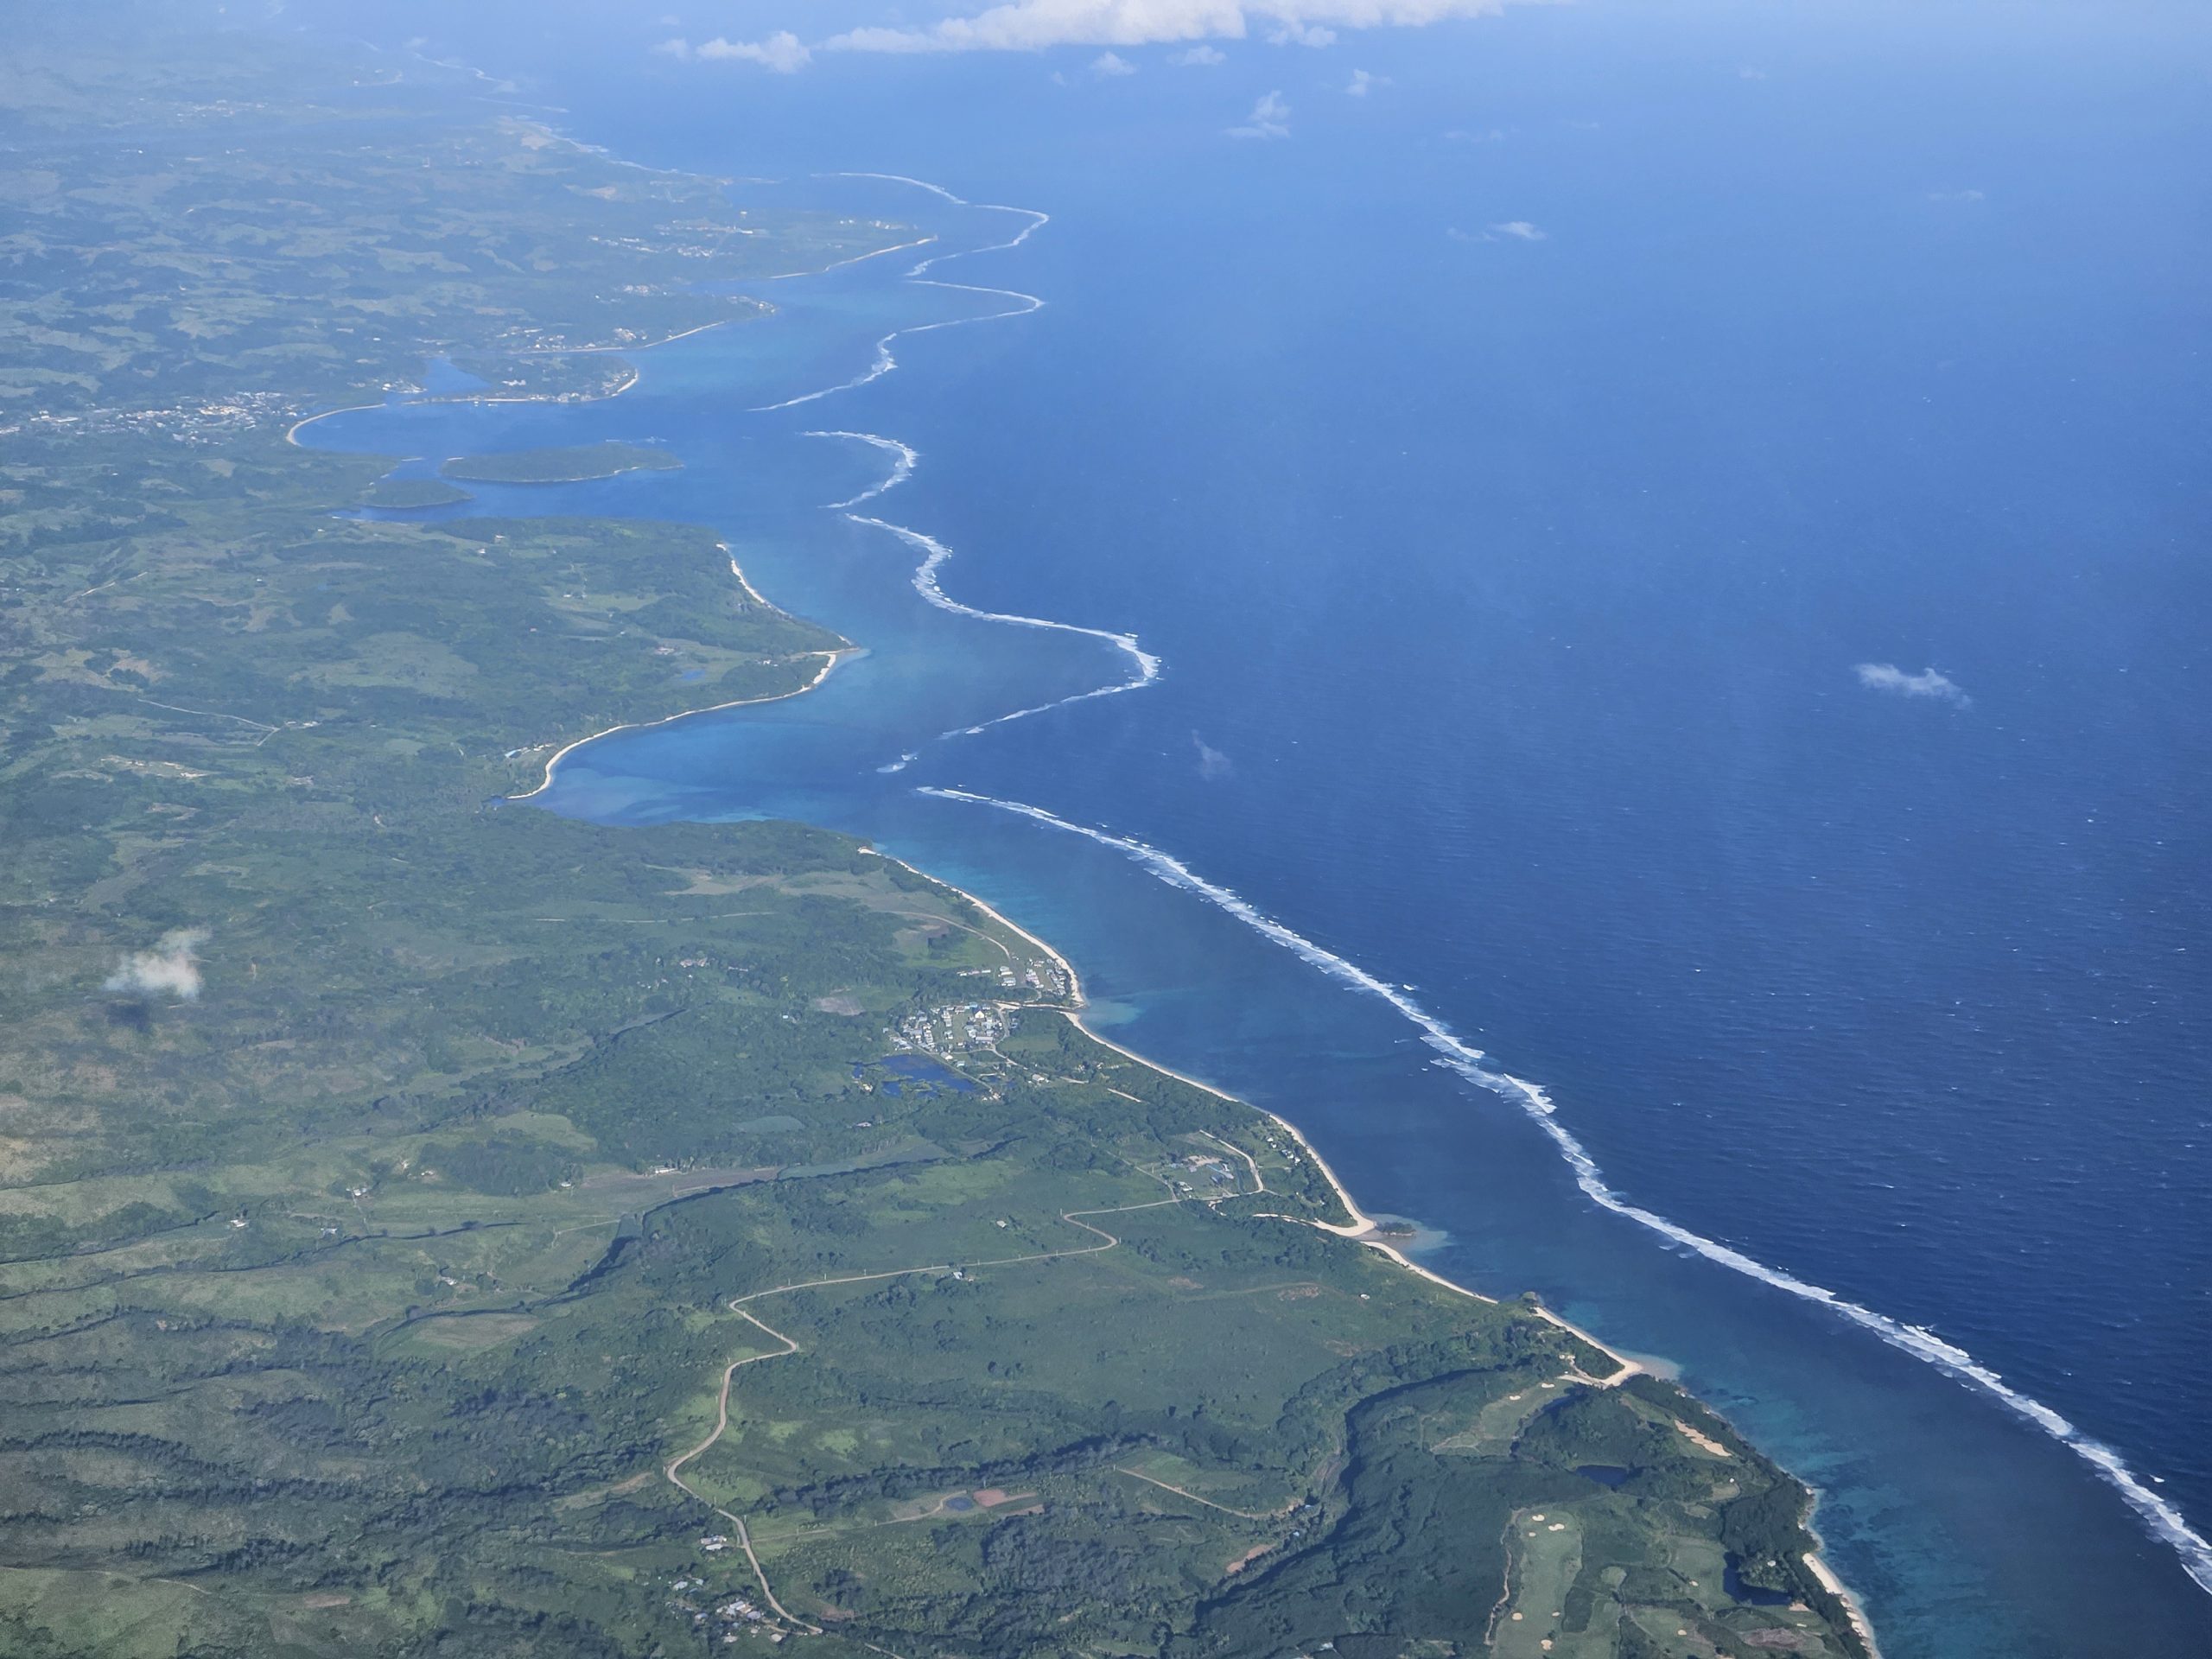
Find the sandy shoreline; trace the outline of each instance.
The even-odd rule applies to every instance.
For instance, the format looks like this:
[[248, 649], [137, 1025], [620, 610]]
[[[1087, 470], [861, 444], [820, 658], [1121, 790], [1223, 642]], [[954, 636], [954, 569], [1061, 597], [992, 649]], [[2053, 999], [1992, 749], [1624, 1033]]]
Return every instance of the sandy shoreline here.
[[295, 422], [287, 430], [284, 435], [284, 442], [299, 447], [298, 433], [308, 425], [346, 413], [357, 412], [386, 407], [382, 402], [334, 409], [305, 416]]
[[[1308, 1224], [1340, 1237], [1357, 1241], [1387, 1256], [1402, 1268], [1451, 1293], [1495, 1306], [1497, 1300], [1420, 1264], [1395, 1245], [1377, 1236], [1377, 1223], [1361, 1208], [1337, 1173], [1295, 1124], [1271, 1111], [1255, 1106], [1221, 1089], [1167, 1066], [1100, 1033], [1085, 1023], [1081, 1014], [1087, 1003], [1077, 969], [1064, 954], [971, 893], [887, 854], [878, 855], [963, 898], [981, 912], [1028, 943], [1055, 963], [1066, 976], [1075, 1006], [1056, 1010], [1095, 1042], [1151, 1071], [1226, 1102], [1257, 1112], [1281, 1129], [1321, 1175], [1351, 1221], [1347, 1224], [1312, 1220]], [[1617, 1370], [1603, 1382], [1611, 1387], [1651, 1369], [1610, 1347], [1592, 1334], [1548, 1309], [1539, 1306], [1533, 1310], [1537, 1317], [1568, 1332], [1613, 1361]]]
[[[478, 404], [575, 404], [607, 401], [628, 392], [640, 382], [643, 372], [633, 365], [627, 380], [603, 392], [581, 396], [531, 394], [504, 396], [487, 394], [462, 394], [448, 397], [416, 394], [407, 398], [408, 403], [443, 402]], [[589, 346], [505, 353], [517, 358], [622, 353], [646, 351], [750, 318], [721, 318], [658, 340], [627, 345]], [[308, 425], [341, 414], [385, 408], [382, 401], [324, 410], [300, 418], [287, 429], [283, 441], [297, 446], [299, 432]]]
[[818, 269], [779, 273], [758, 280], [767, 281], [791, 280], [819, 275], [898, 252], [933, 245], [938, 238], [935, 234], [922, 236], [913, 241], [886, 247], [836, 261]]
[[544, 779], [534, 790], [505, 798], [518, 802], [531, 800], [552, 786], [557, 765], [575, 749], [618, 732], [648, 729], [704, 714], [780, 701], [800, 696], [818, 687], [843, 659], [866, 654], [862, 648], [849, 645], [810, 654], [823, 658], [820, 669], [806, 684], [785, 692], [735, 700], [683, 711], [653, 720], [622, 722], [567, 743], [547, 760]]
[[1808, 1569], [1827, 1590], [1836, 1597], [1843, 1605], [1852, 1626], [1873, 1659], [1879, 1659], [1879, 1650], [1872, 1627], [1856, 1595], [1843, 1582], [1826, 1560], [1821, 1552], [1817, 1550], [1805, 1554], [1803, 1559]]
[[731, 571], [741, 590], [751, 602], [766, 608], [772, 608], [751, 584], [740, 566], [734, 553], [727, 542], [718, 542], [715, 544], [729, 560]]

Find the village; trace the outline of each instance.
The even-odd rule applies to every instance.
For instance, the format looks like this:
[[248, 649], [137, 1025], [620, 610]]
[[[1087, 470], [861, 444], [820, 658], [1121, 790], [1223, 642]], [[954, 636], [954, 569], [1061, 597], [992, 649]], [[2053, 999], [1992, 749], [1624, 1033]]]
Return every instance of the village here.
[[[735, 1595], [709, 1608], [699, 1604], [712, 1595], [706, 1578], [680, 1576], [671, 1583], [671, 1605], [679, 1613], [689, 1614], [695, 1628], [707, 1628], [720, 1635], [724, 1644], [732, 1644], [748, 1635], [766, 1635], [771, 1643], [781, 1643], [786, 1633], [768, 1624], [768, 1614], [747, 1596]], [[731, 1541], [727, 1535], [716, 1534], [700, 1538], [699, 1548], [706, 1555], [721, 1556], [730, 1548]]]

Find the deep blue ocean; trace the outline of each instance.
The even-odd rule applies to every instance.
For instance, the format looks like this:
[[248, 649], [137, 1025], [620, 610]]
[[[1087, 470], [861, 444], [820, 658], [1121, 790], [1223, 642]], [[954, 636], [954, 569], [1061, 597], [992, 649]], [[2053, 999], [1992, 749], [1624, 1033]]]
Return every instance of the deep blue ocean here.
[[[1587, 3], [1295, 46], [1228, 42], [1224, 63], [1092, 73], [1090, 54], [831, 58], [794, 75], [652, 55], [651, 16], [381, 6], [372, 33], [480, 65], [571, 135], [639, 162], [747, 177], [738, 194], [914, 223], [949, 254], [914, 281], [912, 252], [764, 288], [778, 315], [645, 353], [633, 391], [589, 407], [397, 406], [318, 423], [308, 442], [423, 457], [611, 437], [666, 442], [687, 469], [583, 486], [480, 490], [491, 511], [649, 513], [715, 524], [763, 594], [868, 647], [806, 697], [608, 737], [566, 760], [545, 803], [607, 821], [791, 816], [850, 830], [990, 900], [1064, 948], [1084, 975], [1102, 1032], [1293, 1118], [1364, 1204], [1440, 1233], [1427, 1264], [1493, 1293], [1531, 1288], [1618, 1346], [1661, 1357], [1823, 1494], [1817, 1521], [1893, 1659], [2211, 1652], [2212, 1392], [2212, 18], [2180, 5]], [[692, 35], [798, 25], [757, 3], [690, 22]], [[1274, 92], [1287, 137], [1229, 137]]]

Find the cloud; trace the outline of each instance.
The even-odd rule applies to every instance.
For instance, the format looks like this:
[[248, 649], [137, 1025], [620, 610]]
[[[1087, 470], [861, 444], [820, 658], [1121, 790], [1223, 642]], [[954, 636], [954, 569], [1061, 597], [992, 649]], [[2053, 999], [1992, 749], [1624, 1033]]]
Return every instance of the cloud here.
[[759, 42], [732, 41], [721, 37], [704, 42], [691, 50], [691, 54], [702, 60], [745, 60], [757, 63], [780, 73], [793, 73], [811, 61], [811, 50], [790, 31], [780, 31]]
[[1932, 202], [1942, 204], [1973, 204], [1986, 200], [1986, 193], [1978, 188], [1966, 188], [1957, 190], [1929, 192], [1928, 199]]
[[1764, 81], [1769, 79], [1769, 73], [1763, 68], [1747, 65], [1739, 67], [1737, 73], [1739, 79], [1749, 81]]
[[1524, 219], [1491, 225], [1488, 229], [1492, 239], [1509, 238], [1529, 242], [1536, 242], [1548, 239], [1548, 232]]
[[692, 48], [689, 41], [682, 38], [671, 38], [657, 43], [650, 49], [655, 54], [670, 56], [681, 60], [689, 60], [692, 55]]
[[1344, 90], [1348, 96], [1362, 98], [1368, 96], [1371, 89], [1380, 86], [1386, 86], [1391, 84], [1389, 78], [1373, 74], [1363, 69], [1354, 69], [1351, 73], [1351, 79]]
[[1961, 708], [1970, 706], [1971, 699], [1962, 689], [1945, 675], [1931, 667], [1917, 674], [1908, 673], [1891, 664], [1860, 663], [1853, 670], [1861, 684], [1869, 689], [1905, 697], [1939, 700]]
[[1217, 781], [1234, 776], [1234, 765], [1224, 753], [1207, 744], [1199, 734], [1194, 731], [1190, 734], [1197, 753], [1198, 772], [1202, 780]]
[[1446, 142], [1471, 143], [1497, 143], [1504, 142], [1508, 136], [1506, 130], [1495, 127], [1483, 130], [1452, 129], [1440, 135]]
[[203, 929], [175, 930], [162, 936], [156, 950], [127, 954], [102, 987], [108, 992], [144, 996], [166, 993], [186, 1001], [198, 997], [203, 983], [194, 951], [208, 937]]
[[1113, 52], [1108, 51], [1101, 54], [1090, 64], [1089, 70], [1093, 77], [1101, 79], [1132, 75], [1137, 73], [1137, 67]]
[[1241, 139], [1266, 140], [1287, 139], [1291, 136], [1287, 122], [1291, 109], [1279, 91], [1270, 91], [1257, 100], [1246, 124], [1227, 129], [1229, 136]]
[[1210, 46], [1201, 45], [1172, 54], [1167, 61], [1174, 67], [1208, 67], [1216, 66], [1226, 61], [1226, 54]]
[[1334, 41], [1337, 29], [1389, 26], [1414, 27], [1449, 19], [1497, 14], [1508, 5], [1533, 0], [1008, 0], [970, 16], [948, 17], [925, 27], [855, 29], [823, 42], [821, 49], [902, 53], [983, 50], [1034, 50], [1064, 45], [1123, 48], [1157, 43], [1245, 39], [1262, 30], [1281, 41], [1322, 46]]

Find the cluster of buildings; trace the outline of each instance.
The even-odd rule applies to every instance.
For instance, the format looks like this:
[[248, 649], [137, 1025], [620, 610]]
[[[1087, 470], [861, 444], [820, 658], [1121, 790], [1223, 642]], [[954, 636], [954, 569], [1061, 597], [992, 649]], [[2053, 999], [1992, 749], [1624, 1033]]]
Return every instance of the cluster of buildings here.
[[979, 968], [963, 970], [963, 976], [992, 978], [1004, 989], [1012, 991], [1024, 988], [1064, 998], [1070, 989], [1065, 973], [1052, 964], [1033, 962], [1018, 969], [1010, 963], [995, 969]]
[[1211, 1154], [1195, 1154], [1170, 1160], [1167, 1166], [1170, 1171], [1181, 1173], [1171, 1174], [1168, 1178], [1175, 1190], [1183, 1194], [1193, 1193], [1201, 1181], [1213, 1189], [1235, 1185], [1236, 1173], [1224, 1159]]
[[[690, 1613], [695, 1626], [706, 1626], [711, 1622], [720, 1629], [724, 1643], [734, 1643], [742, 1635], [766, 1633], [772, 1642], [781, 1643], [784, 1632], [766, 1629], [767, 1613], [744, 1595], [735, 1596], [710, 1609], [700, 1607], [690, 1598], [708, 1589], [705, 1579], [678, 1578], [671, 1586], [677, 1611]], [[700, 1548], [711, 1554], [728, 1548], [728, 1537], [715, 1534], [700, 1540]]]
[[728, 238], [733, 235], [747, 236], [761, 234], [760, 231], [749, 227], [719, 225], [702, 225], [671, 228], [691, 230], [694, 234], [712, 231], [717, 238], [712, 243], [684, 242], [652, 242], [641, 238], [594, 236], [588, 239], [603, 245], [633, 253], [654, 256], [672, 254], [681, 257], [711, 258], [723, 252]]
[[938, 1056], [994, 1046], [1012, 1031], [1012, 1012], [993, 1003], [973, 1003], [925, 1010], [907, 1015], [886, 1034], [898, 1048]]
[[98, 409], [67, 414], [43, 412], [33, 413], [19, 424], [0, 428], [0, 437], [28, 429], [71, 435], [132, 433], [165, 434], [180, 442], [202, 442], [269, 421], [291, 418], [296, 411], [289, 397], [276, 392], [251, 392], [178, 407], [142, 410]]

